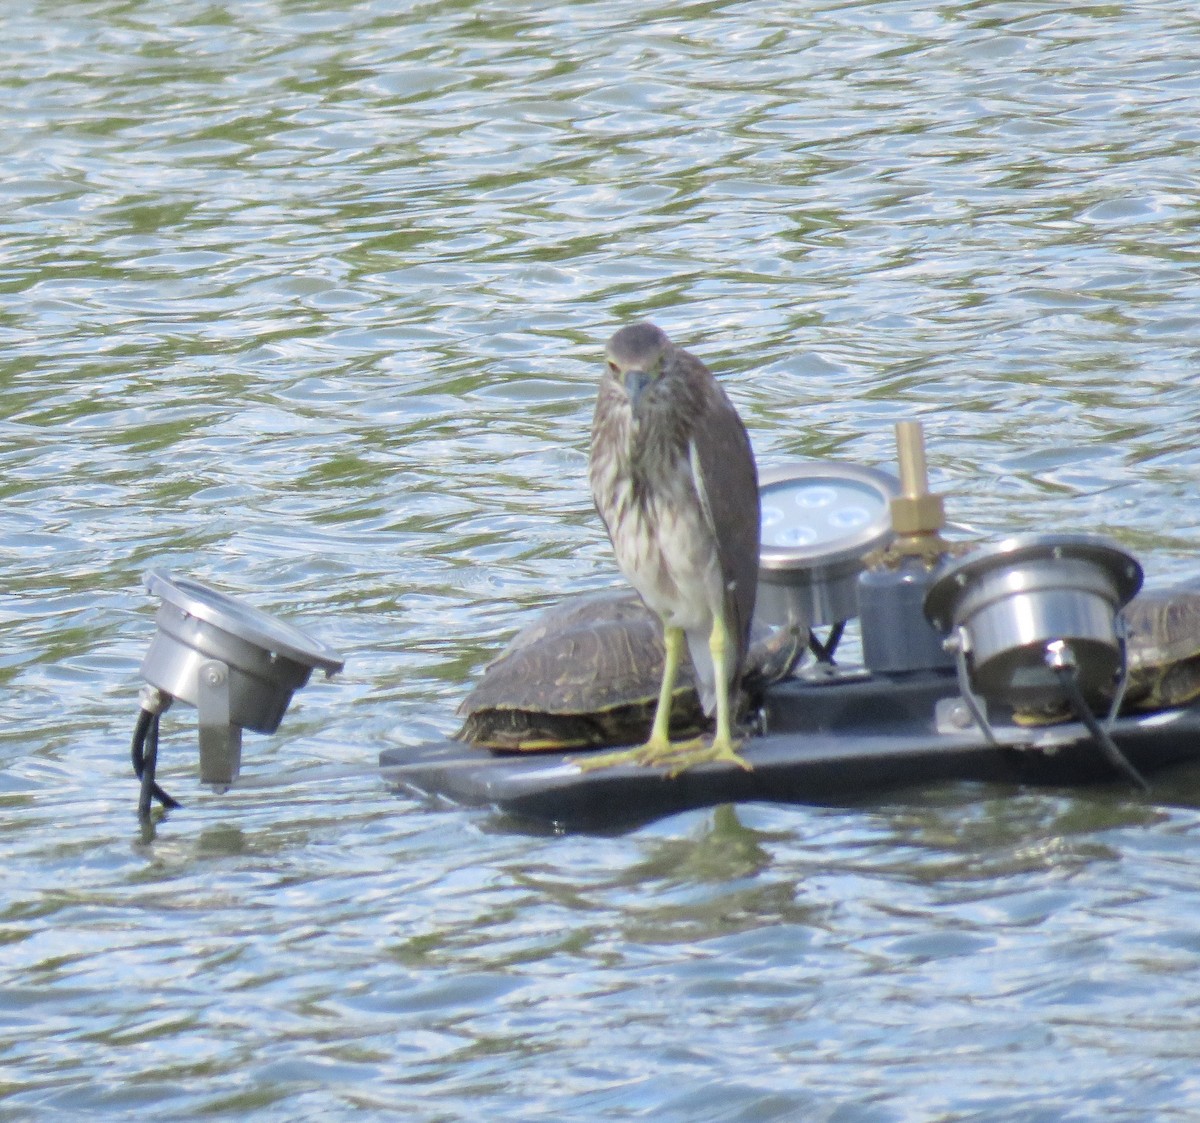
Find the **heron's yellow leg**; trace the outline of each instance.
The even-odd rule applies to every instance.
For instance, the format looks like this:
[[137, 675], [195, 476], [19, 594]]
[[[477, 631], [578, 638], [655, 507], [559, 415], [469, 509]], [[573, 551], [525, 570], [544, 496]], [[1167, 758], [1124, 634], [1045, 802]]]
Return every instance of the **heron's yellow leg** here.
[[645, 744], [632, 749], [591, 757], [580, 762], [581, 769], [588, 770], [631, 763], [652, 765], [672, 756], [675, 748], [669, 740], [670, 719], [674, 689], [684, 644], [684, 632], [677, 627], [664, 626], [665, 658], [663, 672], [655, 715], [649, 738]]
[[684, 632], [678, 627], [664, 626], [664, 645], [665, 653], [663, 673], [655, 716], [649, 738], [644, 748], [658, 750], [669, 748], [669, 729], [673, 695], [684, 644]]
[[730, 655], [730, 636], [723, 620], [719, 615], [715, 620], [710, 634], [709, 645], [716, 678], [716, 728], [712, 741], [706, 743], [703, 738], [671, 746], [671, 754], [658, 762], [670, 766], [672, 776], [697, 764], [718, 761], [735, 764], [748, 772], [753, 768], [736, 750], [739, 744], [733, 737], [729, 685], [730, 675], [727, 661]]
[[714, 622], [709, 642], [716, 679], [716, 729], [713, 739], [699, 738], [672, 744], [668, 736], [671, 700], [683, 644], [683, 634], [678, 628], [665, 628], [664, 635], [666, 654], [663, 679], [657, 711], [649, 740], [637, 748], [592, 757], [580, 762], [579, 767], [584, 771], [623, 764], [638, 764], [668, 767], [672, 777], [697, 764], [715, 761], [731, 763], [750, 771], [751, 765], [736, 752], [738, 744], [733, 737], [727, 660], [730, 652], [728, 631], [719, 616]]
[[716, 675], [716, 730], [713, 743], [715, 749], [719, 747], [732, 753], [735, 745], [732, 735], [731, 703], [729, 694], [730, 676], [730, 666], [729, 635], [723, 618], [718, 614], [715, 618], [709, 641], [710, 651]]

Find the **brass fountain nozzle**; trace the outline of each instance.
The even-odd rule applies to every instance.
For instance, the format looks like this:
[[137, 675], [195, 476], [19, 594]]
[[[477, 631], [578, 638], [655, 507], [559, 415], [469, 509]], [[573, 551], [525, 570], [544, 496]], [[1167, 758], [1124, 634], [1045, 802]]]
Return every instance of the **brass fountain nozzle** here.
[[889, 550], [892, 555], [918, 556], [930, 559], [942, 555], [949, 547], [940, 532], [945, 525], [943, 496], [929, 492], [924, 441], [921, 423], [916, 421], [900, 421], [895, 425], [900, 476], [901, 494], [891, 499], [891, 519], [896, 538]]

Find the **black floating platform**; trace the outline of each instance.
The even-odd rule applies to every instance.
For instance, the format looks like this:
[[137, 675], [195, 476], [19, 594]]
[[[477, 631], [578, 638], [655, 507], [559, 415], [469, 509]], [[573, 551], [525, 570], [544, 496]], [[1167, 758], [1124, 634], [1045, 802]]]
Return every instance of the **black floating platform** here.
[[[991, 716], [998, 744], [991, 744], [966, 716], [953, 675], [930, 673], [881, 678], [849, 670], [793, 679], [772, 689], [763, 713], [764, 733], [748, 737], [741, 750], [752, 771], [725, 764], [703, 764], [672, 778], [658, 769], [630, 765], [584, 772], [577, 765], [588, 753], [497, 754], [452, 741], [384, 751], [379, 758], [385, 781], [401, 789], [467, 806], [487, 807], [570, 830], [602, 830], [633, 826], [686, 809], [743, 801], [837, 803], [892, 789], [952, 779], [1058, 785], [1123, 783], [1081, 723], [1029, 729], [1013, 725], [1009, 714]], [[1200, 703], [1190, 707], [1119, 718], [1109, 730], [1114, 741], [1142, 775], [1200, 757]]]

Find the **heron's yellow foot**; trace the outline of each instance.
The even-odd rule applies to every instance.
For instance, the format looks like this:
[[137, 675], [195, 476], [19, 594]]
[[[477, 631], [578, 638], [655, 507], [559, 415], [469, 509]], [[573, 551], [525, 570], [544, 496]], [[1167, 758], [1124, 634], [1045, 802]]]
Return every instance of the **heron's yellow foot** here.
[[668, 768], [670, 776], [675, 776], [699, 764], [717, 762], [733, 764], [746, 771], [753, 771], [752, 765], [736, 751], [740, 743], [728, 738], [717, 736], [711, 740], [701, 737], [672, 745], [671, 755], [659, 762]]
[[736, 752], [737, 743], [700, 737], [681, 742], [657, 741], [652, 740], [643, 745], [631, 749], [594, 756], [580, 761], [579, 766], [582, 772], [629, 764], [667, 768], [669, 776], [673, 777], [698, 764], [713, 762], [732, 763], [747, 771], [753, 770], [751, 764]]
[[666, 760], [671, 758], [677, 746], [665, 739], [652, 738], [644, 744], [627, 750], [601, 754], [578, 761], [581, 771], [588, 771], [628, 764], [651, 766], [659, 766]]

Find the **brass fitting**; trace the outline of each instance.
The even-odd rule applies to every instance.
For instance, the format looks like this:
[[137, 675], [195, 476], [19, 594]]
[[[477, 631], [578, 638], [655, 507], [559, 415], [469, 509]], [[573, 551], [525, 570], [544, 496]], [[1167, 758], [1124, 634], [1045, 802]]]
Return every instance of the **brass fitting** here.
[[945, 524], [943, 497], [928, 491], [927, 467], [921, 422], [903, 421], [895, 425], [900, 475], [901, 495], [891, 500], [891, 519], [896, 538], [889, 550], [893, 555], [918, 556], [931, 560], [945, 553], [949, 546], [939, 533]]

